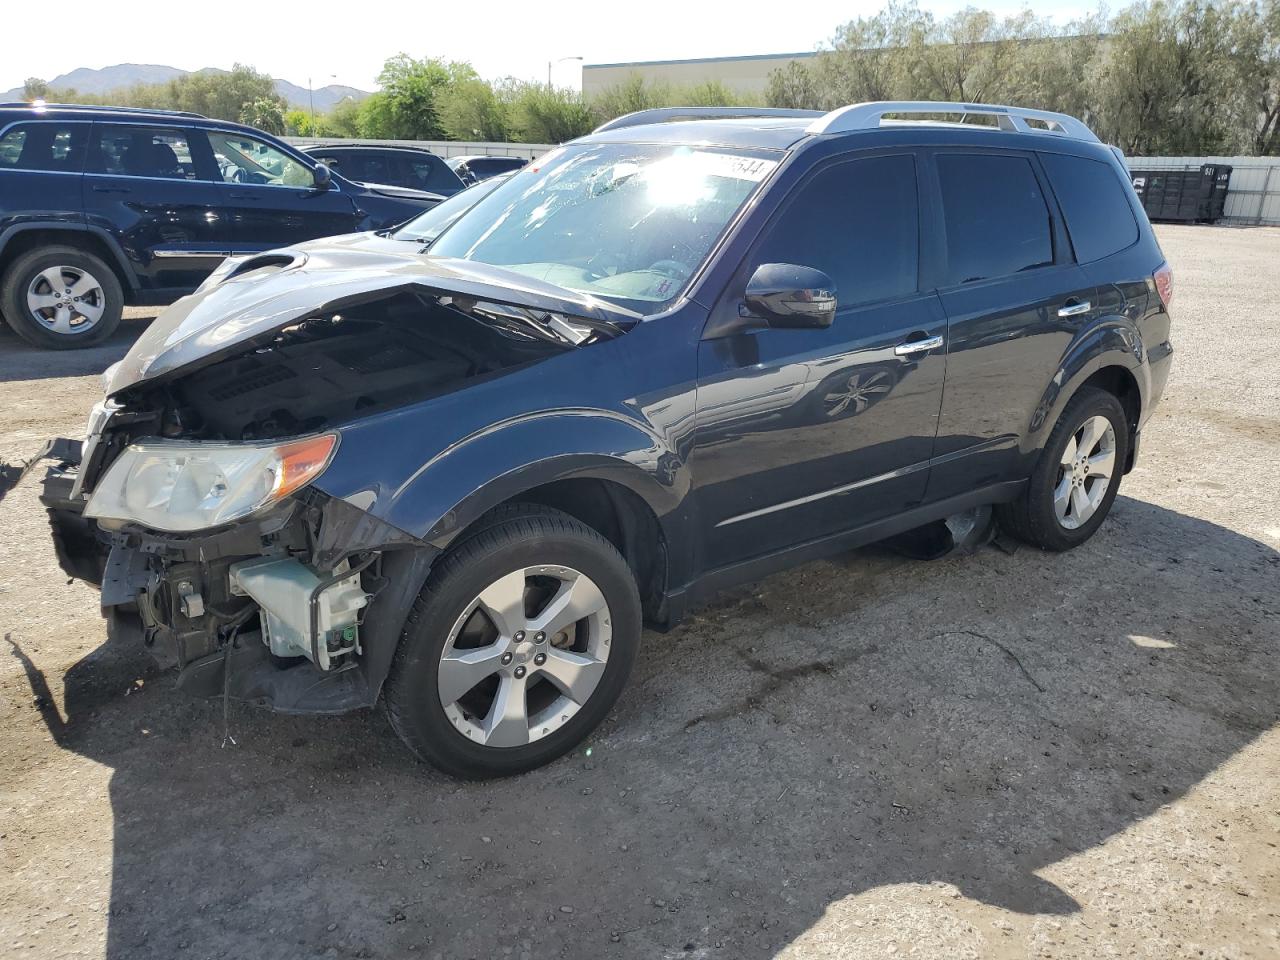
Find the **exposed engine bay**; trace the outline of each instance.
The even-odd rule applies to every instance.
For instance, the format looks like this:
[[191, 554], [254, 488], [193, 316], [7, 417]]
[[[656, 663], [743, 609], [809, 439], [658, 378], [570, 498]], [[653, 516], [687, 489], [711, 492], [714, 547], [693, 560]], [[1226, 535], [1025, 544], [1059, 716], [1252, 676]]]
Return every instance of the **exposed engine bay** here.
[[318, 431], [351, 418], [417, 402], [469, 380], [540, 359], [563, 348], [529, 330], [477, 321], [477, 312], [497, 308], [463, 300], [401, 293], [337, 313], [306, 318], [287, 327], [252, 349], [203, 368], [130, 400], [129, 408], [162, 411], [159, 435], [237, 441], [276, 439]]
[[[228, 450], [291, 451], [318, 438], [336, 444], [338, 427], [347, 422], [424, 400], [618, 332], [607, 324], [463, 296], [399, 290], [333, 311], [306, 316], [198, 366], [119, 391], [94, 410], [86, 442], [60, 441], [41, 496], [50, 513], [60, 560], [69, 574], [99, 585], [115, 632], [137, 634], [161, 663], [179, 667], [179, 685], [197, 694], [259, 701], [285, 712], [339, 712], [375, 702], [410, 604], [425, 580], [436, 550], [351, 504], [306, 486], [289, 489], [290, 460], [269, 461], [268, 487], [288, 492], [227, 523], [188, 527], [137, 522], [161, 495], [200, 504], [232, 496], [243, 479], [216, 458]], [[116, 514], [97, 506], [114, 485], [121, 501], [143, 500]], [[182, 450], [169, 461], [146, 461], [170, 449]], [[124, 481], [118, 475], [129, 460], [140, 463]]]

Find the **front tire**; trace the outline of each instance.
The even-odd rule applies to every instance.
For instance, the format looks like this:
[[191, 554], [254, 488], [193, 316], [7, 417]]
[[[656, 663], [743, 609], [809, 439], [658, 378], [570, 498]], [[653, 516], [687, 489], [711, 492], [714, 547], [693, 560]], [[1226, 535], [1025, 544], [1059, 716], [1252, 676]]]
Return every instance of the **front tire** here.
[[1117, 493], [1131, 444], [1130, 430], [1124, 409], [1115, 395], [1097, 388], [1084, 387], [1071, 399], [1047, 440], [1039, 460], [1022, 494], [1014, 502], [997, 507], [997, 516], [1003, 528], [1025, 542], [1049, 551], [1065, 551], [1086, 542], [1104, 522]]
[[641, 608], [636, 584], [626, 561], [602, 535], [562, 512], [533, 504], [500, 507], [441, 559], [408, 618], [385, 691], [390, 724], [418, 758], [453, 776], [476, 779], [513, 775], [547, 763], [577, 746], [604, 718], [620, 694], [636, 656], [641, 632]]
[[118, 278], [101, 258], [73, 246], [54, 245], [38, 248], [18, 257], [5, 272], [0, 288], [0, 310], [15, 333], [34, 346], [57, 349], [73, 349], [98, 344], [110, 336], [120, 324], [124, 302], [123, 292]]

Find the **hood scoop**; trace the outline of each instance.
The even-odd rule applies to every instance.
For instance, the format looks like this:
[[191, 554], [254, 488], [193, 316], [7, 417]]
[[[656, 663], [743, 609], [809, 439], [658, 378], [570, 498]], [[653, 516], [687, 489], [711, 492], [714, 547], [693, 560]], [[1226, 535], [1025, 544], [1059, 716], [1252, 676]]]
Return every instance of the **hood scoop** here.
[[233, 268], [222, 278], [223, 282], [243, 276], [249, 273], [264, 271], [260, 275], [280, 272], [287, 269], [300, 267], [306, 263], [307, 255], [301, 251], [275, 251], [251, 256], [237, 262]]

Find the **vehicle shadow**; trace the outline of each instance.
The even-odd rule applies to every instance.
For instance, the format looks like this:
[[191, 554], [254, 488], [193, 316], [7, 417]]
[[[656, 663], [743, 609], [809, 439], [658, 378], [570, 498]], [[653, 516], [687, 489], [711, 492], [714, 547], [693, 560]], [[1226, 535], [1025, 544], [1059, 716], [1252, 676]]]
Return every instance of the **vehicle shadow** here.
[[18, 336], [4, 323], [0, 323], [0, 382], [84, 376], [98, 374], [123, 357], [155, 314], [146, 311], [147, 315], [125, 320], [106, 341], [96, 346], [73, 350], [51, 350], [33, 346]]
[[[221, 704], [186, 700], [155, 673], [139, 688], [140, 654], [105, 646], [71, 668], [65, 678], [66, 721], [45, 706], [58, 745], [113, 767], [114, 859], [106, 954], [112, 960], [179, 956], [187, 946], [203, 957], [494, 957], [701, 956], [771, 958], [844, 898], [895, 883], [950, 883], [963, 897], [1028, 915], [1066, 915], [1081, 909], [1080, 897], [1037, 873], [1106, 841], [1178, 798], [1278, 721], [1276, 553], [1271, 547], [1210, 523], [1123, 497], [1100, 535], [1072, 554], [981, 552], [925, 564], [873, 550], [792, 571], [731, 594], [668, 635], [650, 634], [629, 694], [587, 750], [521, 778], [476, 785], [451, 782], [406, 758], [380, 714], [328, 719], [275, 717], [233, 703], [224, 750]], [[45, 678], [24, 661], [37, 695]]]

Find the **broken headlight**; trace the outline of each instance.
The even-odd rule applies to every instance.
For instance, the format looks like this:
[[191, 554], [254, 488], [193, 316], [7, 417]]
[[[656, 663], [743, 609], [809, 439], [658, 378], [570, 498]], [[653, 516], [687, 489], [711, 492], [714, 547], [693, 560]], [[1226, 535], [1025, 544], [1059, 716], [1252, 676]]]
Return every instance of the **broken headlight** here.
[[277, 444], [252, 445], [146, 440], [129, 445], [107, 470], [88, 501], [84, 514], [93, 518], [132, 521], [159, 531], [188, 532], [222, 525], [248, 515], [279, 500], [314, 480], [327, 466], [337, 445], [337, 435], [328, 434]]

